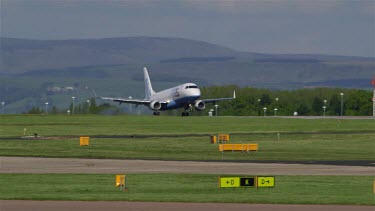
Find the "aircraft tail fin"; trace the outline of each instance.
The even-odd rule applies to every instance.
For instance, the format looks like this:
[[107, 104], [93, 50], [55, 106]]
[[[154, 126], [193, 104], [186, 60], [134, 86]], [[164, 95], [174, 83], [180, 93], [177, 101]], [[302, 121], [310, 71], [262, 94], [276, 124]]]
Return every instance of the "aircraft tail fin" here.
[[153, 89], [152, 88], [151, 82], [149, 77], [148, 72], [146, 67], [144, 67], [143, 70], [144, 70], [144, 74], [145, 88], [145, 99], [150, 99], [153, 94], [155, 93]]

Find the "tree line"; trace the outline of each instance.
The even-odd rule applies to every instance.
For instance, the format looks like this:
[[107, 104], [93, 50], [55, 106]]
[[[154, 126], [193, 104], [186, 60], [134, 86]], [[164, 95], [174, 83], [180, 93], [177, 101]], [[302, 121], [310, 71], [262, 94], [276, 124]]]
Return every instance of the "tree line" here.
[[226, 96], [230, 97], [235, 89], [237, 97], [234, 101], [219, 102], [219, 115], [241, 115], [245, 116], [268, 115], [275, 115], [275, 109], [277, 109], [276, 114], [288, 116], [293, 115], [296, 111], [298, 115], [314, 115], [318, 116], [323, 115], [341, 115], [341, 99], [342, 101], [342, 109], [343, 115], [358, 116], [367, 116], [372, 115], [372, 91], [368, 90], [333, 88], [310, 88], [294, 90], [275, 90], [251, 88], [249, 87], [242, 88], [235, 86], [215, 86], [201, 89], [203, 98], [214, 98]]
[[[231, 101], [218, 102], [218, 114], [230, 116], [261, 116], [265, 115], [270, 116], [276, 115], [287, 116], [295, 115], [293, 114], [312, 116], [320, 116], [324, 115], [331, 116], [338, 116], [342, 114], [350, 116], [368, 116], [372, 115], [372, 91], [368, 90], [333, 88], [310, 88], [294, 90], [274, 90], [245, 87], [231, 86], [213, 86], [201, 88], [201, 99], [228, 97], [233, 96], [233, 91], [236, 90], [236, 99]], [[133, 112], [140, 108], [127, 109], [130, 107], [111, 103], [97, 104], [96, 100], [93, 98], [87, 101], [74, 105], [70, 104], [69, 108], [61, 109], [54, 106], [47, 112], [51, 114], [66, 113], [68, 111], [72, 114], [120, 114]], [[206, 109], [200, 112], [193, 112], [192, 115], [208, 115], [209, 110], [213, 108], [213, 115], [215, 115], [215, 109], [213, 104], [207, 104]], [[46, 112], [44, 108], [35, 107], [26, 112], [32, 114], [38, 114]], [[162, 113], [165, 115], [180, 115], [181, 110], [169, 111]]]

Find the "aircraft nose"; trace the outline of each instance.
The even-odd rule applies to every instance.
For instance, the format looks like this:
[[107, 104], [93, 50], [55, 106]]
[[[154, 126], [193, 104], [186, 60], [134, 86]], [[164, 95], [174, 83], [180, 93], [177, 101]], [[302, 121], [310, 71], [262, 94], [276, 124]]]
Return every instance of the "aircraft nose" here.
[[201, 95], [201, 91], [198, 89], [197, 88], [195, 95], [200, 97]]

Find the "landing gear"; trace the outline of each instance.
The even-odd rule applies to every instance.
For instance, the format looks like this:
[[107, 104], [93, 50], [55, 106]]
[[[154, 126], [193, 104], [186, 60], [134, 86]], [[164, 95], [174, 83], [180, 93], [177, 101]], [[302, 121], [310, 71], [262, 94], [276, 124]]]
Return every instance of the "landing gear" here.
[[160, 115], [160, 112], [155, 112], [157, 111], [153, 112], [153, 115], [158, 116]]
[[187, 106], [186, 104], [184, 108], [185, 112], [182, 112], [182, 116], [190, 116], [190, 112], [194, 111], [192, 109], [192, 105], [191, 104], [187, 104]]

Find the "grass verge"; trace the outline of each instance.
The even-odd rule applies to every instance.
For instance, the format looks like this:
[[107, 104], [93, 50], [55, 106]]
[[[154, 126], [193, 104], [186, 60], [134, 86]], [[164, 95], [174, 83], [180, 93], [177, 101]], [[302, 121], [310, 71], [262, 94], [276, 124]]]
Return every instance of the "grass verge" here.
[[372, 188], [373, 176], [275, 176], [275, 188], [256, 189], [252, 188], [242, 189], [218, 189], [218, 175], [172, 174], [127, 174], [128, 192], [123, 192], [114, 186], [115, 180], [114, 175], [102, 174], [0, 174], [0, 199], [7, 200], [11, 199], [26, 200], [64, 200], [115, 201], [144, 201], [177, 202], [218, 202], [233, 203], [298, 204], [312, 204], [375, 205], [375, 200]]
[[344, 132], [357, 132], [366, 131], [375, 134], [375, 121], [371, 119], [363, 120], [333, 119], [300, 119], [278, 118], [268, 118], [258, 117], [254, 118], [242, 117], [190, 117], [186, 118], [169, 116], [110, 116], [88, 115], [0, 115], [0, 137], [23, 136], [25, 127], [29, 136], [35, 133], [43, 136], [66, 135], [72, 136], [87, 135], [118, 135], [141, 134], [201, 134], [234, 133], [271, 132], [325, 132], [329, 131]]
[[209, 137], [194, 137], [142, 138], [120, 138], [116, 139], [104, 138], [91, 138], [89, 147], [79, 147], [79, 139], [49, 140], [0, 140], [0, 156], [25, 156], [50, 157], [104, 158], [139, 159], [178, 160], [280, 160], [295, 160], [299, 161], [310, 160], [375, 160], [375, 144], [372, 134], [311, 134], [289, 135], [282, 135], [278, 142], [275, 134], [267, 135], [232, 135], [229, 143], [258, 143], [260, 148], [258, 152], [247, 153], [235, 152], [226, 152], [223, 154], [218, 151], [218, 144], [209, 144]]

